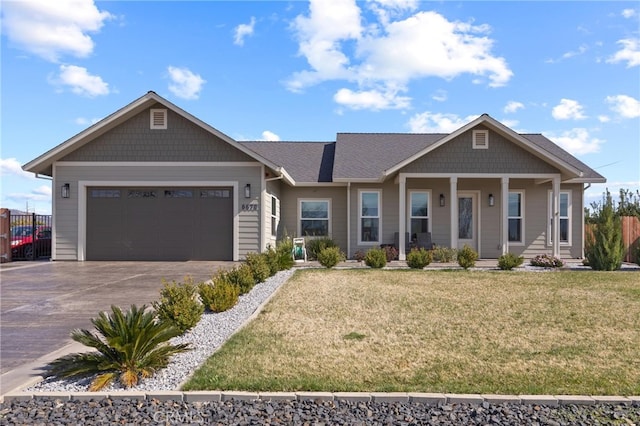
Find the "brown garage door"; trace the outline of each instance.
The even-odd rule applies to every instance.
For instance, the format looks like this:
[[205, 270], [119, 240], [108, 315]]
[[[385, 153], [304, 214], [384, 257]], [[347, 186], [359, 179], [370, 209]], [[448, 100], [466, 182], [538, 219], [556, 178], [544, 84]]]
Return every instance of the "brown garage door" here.
[[181, 187], [119, 188], [88, 187], [87, 192], [87, 221], [86, 260], [233, 260], [233, 188], [185, 188]]

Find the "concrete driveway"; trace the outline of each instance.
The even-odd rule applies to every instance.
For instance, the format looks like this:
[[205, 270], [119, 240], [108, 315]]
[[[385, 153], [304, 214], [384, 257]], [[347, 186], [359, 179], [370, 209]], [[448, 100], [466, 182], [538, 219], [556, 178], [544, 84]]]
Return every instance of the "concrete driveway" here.
[[109, 311], [112, 304], [125, 309], [132, 304], [148, 304], [159, 299], [159, 292], [162, 287], [162, 279], [179, 281], [188, 275], [199, 281], [208, 280], [218, 269], [232, 267], [234, 262], [23, 262], [2, 265], [0, 271], [0, 372], [3, 376], [0, 385], [4, 389], [10, 371], [36, 360], [71, 343], [70, 331], [75, 328], [94, 329], [90, 321], [102, 311]]

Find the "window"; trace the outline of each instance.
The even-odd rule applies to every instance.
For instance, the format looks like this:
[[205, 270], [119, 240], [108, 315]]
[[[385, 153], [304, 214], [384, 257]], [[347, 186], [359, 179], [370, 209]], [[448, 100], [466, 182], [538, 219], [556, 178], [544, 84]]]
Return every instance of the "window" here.
[[[571, 207], [572, 209], [571, 195], [571, 191], [560, 191], [559, 196], [559, 211], [560, 245], [571, 245]], [[552, 228], [553, 220], [553, 194], [551, 190], [549, 193], [549, 222], [548, 235], [549, 235], [548, 242], [550, 246], [553, 242], [553, 232]]]
[[472, 138], [473, 140], [472, 145], [473, 149], [488, 149], [488, 142], [489, 142], [488, 138], [489, 134], [488, 130], [472, 130]]
[[300, 200], [299, 206], [300, 218], [300, 224], [299, 235], [304, 236], [330, 236], [330, 204], [329, 200]]
[[425, 233], [429, 232], [429, 204], [430, 196], [429, 192], [423, 191], [412, 191], [409, 196], [410, 204], [409, 215], [410, 213], [410, 223], [409, 230], [412, 239], [417, 237], [417, 233]]
[[508, 199], [508, 241], [515, 243], [524, 243], [524, 238], [523, 234], [524, 232], [524, 192], [509, 192]]
[[275, 237], [277, 234], [277, 198], [273, 196], [271, 196], [271, 235]]
[[167, 129], [167, 109], [150, 109], [150, 129]]
[[364, 243], [380, 243], [380, 236], [381, 212], [380, 205], [381, 191], [361, 191], [359, 194], [359, 242]]

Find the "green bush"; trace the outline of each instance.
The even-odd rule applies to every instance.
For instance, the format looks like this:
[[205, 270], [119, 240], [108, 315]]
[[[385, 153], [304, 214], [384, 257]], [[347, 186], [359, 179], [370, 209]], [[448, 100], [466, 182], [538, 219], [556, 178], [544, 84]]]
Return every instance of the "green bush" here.
[[545, 254], [541, 255], [538, 255], [531, 259], [530, 262], [531, 265], [540, 267], [551, 268], [562, 267], [564, 263], [561, 259]]
[[341, 262], [345, 260], [346, 257], [339, 247], [326, 247], [318, 253], [318, 260], [321, 265], [327, 268], [331, 268]]
[[524, 257], [522, 256], [519, 257], [511, 253], [507, 253], [499, 257], [498, 261], [498, 265], [501, 270], [511, 270], [515, 267], [521, 266], [524, 261]]
[[287, 270], [292, 268], [295, 263], [293, 259], [292, 253], [293, 247], [293, 240], [289, 238], [285, 238], [278, 242], [276, 248], [276, 252], [278, 268], [280, 270]]
[[71, 334], [72, 339], [96, 350], [89, 352], [70, 354], [57, 359], [48, 364], [46, 376], [50, 377], [63, 378], [77, 378], [94, 376], [89, 387], [89, 391], [98, 391], [117, 380], [126, 387], [134, 386], [143, 378], [151, 377], [158, 370], [166, 367], [171, 356], [189, 349], [187, 344], [172, 345], [168, 343], [170, 339], [181, 334], [180, 330], [167, 321], [157, 321], [155, 312], [147, 310], [145, 304], [138, 309], [134, 304], [125, 314], [119, 307], [111, 305], [111, 314], [102, 311], [98, 317], [91, 320], [98, 334], [85, 329], [76, 329]]
[[307, 255], [309, 260], [319, 260], [319, 255], [324, 249], [332, 247], [337, 247], [337, 245], [331, 238], [327, 237], [320, 237], [316, 238], [306, 238], [305, 244], [307, 251]]
[[157, 313], [158, 319], [169, 321], [183, 333], [196, 325], [200, 320], [204, 311], [204, 307], [200, 302], [198, 298], [197, 287], [194, 283], [192, 277], [185, 277], [184, 283], [178, 283], [174, 281], [170, 284], [163, 280], [163, 288], [160, 292], [160, 301], [153, 302], [153, 306]]
[[406, 261], [408, 266], [413, 269], [422, 269], [428, 265], [432, 262], [432, 255], [430, 251], [428, 251], [423, 248], [417, 249], [413, 248], [407, 255]]
[[271, 269], [266, 257], [264, 254], [252, 253], [248, 253], [246, 256], [246, 263], [250, 268], [252, 272], [255, 283], [265, 282], [264, 281], [271, 276]]
[[385, 250], [378, 248], [371, 248], [366, 252], [364, 260], [366, 265], [372, 268], [383, 268], [387, 263]]
[[457, 257], [457, 250], [453, 248], [446, 247], [440, 246], [436, 246], [433, 251], [433, 257], [435, 261], [442, 263], [448, 263], [456, 261]]
[[231, 308], [237, 303], [239, 296], [239, 290], [238, 286], [230, 282], [224, 274], [219, 273], [213, 277], [213, 284], [205, 283], [201, 283], [198, 287], [200, 297], [203, 303], [210, 312], [222, 312]]
[[267, 250], [263, 253], [266, 262], [269, 267], [270, 271], [270, 276], [274, 275], [280, 271], [279, 266], [278, 259], [278, 255], [276, 251], [273, 247], [269, 246]]
[[611, 196], [607, 189], [606, 196], [606, 200], [595, 219], [596, 223], [592, 233], [587, 233], [587, 239], [585, 253], [591, 267], [595, 270], [611, 271], [620, 269], [624, 258], [624, 245], [622, 239], [622, 229], [620, 216], [616, 215]]
[[241, 294], [245, 294], [252, 290], [256, 283], [253, 273], [250, 266], [245, 263], [239, 266], [232, 269], [226, 272], [226, 279], [233, 284], [237, 286]]
[[457, 253], [457, 260], [459, 265], [465, 269], [475, 266], [475, 263], [478, 258], [478, 253], [472, 248], [469, 245], [465, 244], [463, 248]]

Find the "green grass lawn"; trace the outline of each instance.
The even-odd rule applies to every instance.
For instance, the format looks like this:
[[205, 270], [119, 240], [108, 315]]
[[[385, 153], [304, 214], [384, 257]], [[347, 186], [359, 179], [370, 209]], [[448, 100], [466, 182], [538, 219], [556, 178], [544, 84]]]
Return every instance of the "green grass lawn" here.
[[193, 375], [183, 390], [318, 391], [377, 391], [538, 394], [640, 395], [640, 274], [636, 272], [557, 271], [553, 272], [357, 270], [318, 270], [300, 270], [280, 290], [255, 321], [234, 336]]

